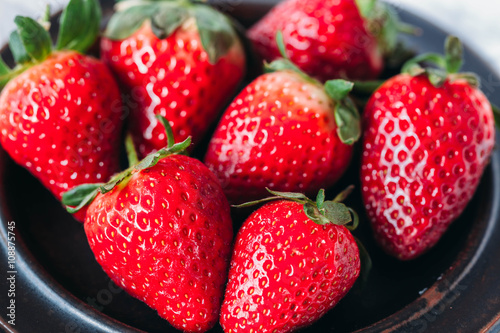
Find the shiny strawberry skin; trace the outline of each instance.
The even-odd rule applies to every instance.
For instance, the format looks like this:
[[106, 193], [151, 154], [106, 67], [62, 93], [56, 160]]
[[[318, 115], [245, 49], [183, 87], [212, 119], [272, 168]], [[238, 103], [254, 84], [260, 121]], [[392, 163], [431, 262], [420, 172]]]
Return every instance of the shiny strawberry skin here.
[[314, 195], [321, 188], [330, 186], [338, 180], [349, 164], [352, 154], [352, 146], [342, 143], [338, 137], [332, 102], [326, 94], [321, 86], [305, 81], [299, 74], [292, 72], [275, 72], [260, 76], [240, 93], [225, 112], [210, 142], [204, 162], [219, 178], [227, 196], [231, 202], [239, 203], [267, 196], [266, 187], [280, 191], [303, 192]]
[[132, 295], [158, 311], [159, 315], [169, 321], [174, 327], [187, 332], [203, 332], [211, 328], [217, 321], [229, 265], [232, 236], [232, 225], [229, 206], [215, 177], [202, 163], [190, 157], [175, 155], [160, 160], [156, 166], [133, 174], [126, 184], [120, 184], [106, 194], [99, 194], [89, 207], [84, 227], [90, 246], [98, 262], [115, 283]]
[[305, 215], [302, 204], [283, 200], [270, 203], [255, 211], [245, 222], [239, 232], [235, 242], [228, 283], [221, 311], [220, 323], [226, 333], [250, 332], [267, 332], [286, 333], [311, 324], [332, 308], [343, 298], [353, 285], [360, 273], [360, 261], [358, 249], [353, 237], [345, 227], [331, 224], [325, 225], [317, 225]]
[[484, 170], [488, 163], [495, 139], [494, 122], [490, 103], [481, 92], [464, 81], [447, 82], [440, 88], [434, 87], [425, 76], [413, 77], [406, 75], [399, 75], [388, 81], [372, 96], [365, 110], [365, 128], [361, 174], [363, 199], [377, 240], [387, 252], [403, 260], [416, 258], [434, 246], [449, 226], [462, 212], [474, 194]]
[[119, 170], [119, 162], [118, 158], [122, 120], [122, 105], [119, 89], [112, 75], [106, 66], [98, 60], [72, 51], [54, 53], [42, 63], [32, 67], [9, 82], [0, 95], [0, 139], [3, 147], [16, 162], [26, 168], [60, 200], [63, 192], [83, 183], [94, 183], [107, 181], [109, 177]]
[[101, 57], [110, 67], [132, 96], [128, 104], [132, 114], [131, 130], [140, 155], [144, 156], [153, 151], [163, 148], [167, 144], [164, 128], [155, 117], [157, 113], [168, 119], [174, 131], [176, 141], [180, 142], [192, 135], [194, 144], [198, 143], [214, 121], [224, 105], [235, 91], [245, 72], [245, 54], [240, 43], [236, 42], [226, 55], [222, 56], [215, 64], [210, 64], [207, 52], [203, 49], [198, 31], [190, 20], [166, 39], [160, 39], [153, 34], [150, 24], [146, 23], [130, 37], [120, 41], [113, 41], [104, 37], [101, 42]]
[[322, 81], [336, 78], [353, 79], [375, 79], [380, 73], [383, 66], [382, 52], [380, 51], [375, 37], [366, 30], [365, 23], [354, 0], [285, 0], [279, 4], [249, 30], [248, 35], [256, 50], [265, 60], [270, 61], [280, 57], [276, 41], [276, 32], [282, 31], [288, 57], [305, 72]]

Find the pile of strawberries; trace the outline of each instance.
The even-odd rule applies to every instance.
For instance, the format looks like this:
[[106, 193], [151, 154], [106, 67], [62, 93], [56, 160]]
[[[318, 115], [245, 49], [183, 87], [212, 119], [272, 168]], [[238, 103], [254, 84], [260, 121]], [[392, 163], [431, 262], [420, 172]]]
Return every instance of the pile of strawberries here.
[[[92, 251], [105, 272], [123, 289], [153, 308], [174, 327], [185, 332], [206, 332], [219, 322], [225, 332], [291, 332], [315, 322], [345, 296], [360, 274], [364, 249], [351, 233], [359, 223], [357, 213], [342, 203], [352, 190], [351, 186], [332, 200], [326, 200], [324, 188], [331, 188], [350, 166], [356, 142], [362, 138], [360, 175], [362, 197], [376, 240], [387, 253], [404, 261], [418, 257], [435, 245], [451, 223], [461, 214], [477, 188], [495, 143], [493, 107], [479, 89], [474, 73], [460, 73], [463, 47], [455, 36], [446, 41], [445, 54], [422, 54], [404, 64], [401, 73], [383, 82], [377, 80], [397, 46], [398, 28], [405, 29], [390, 8], [373, 0], [283, 0], [246, 33], [256, 56], [265, 61], [265, 74], [247, 73], [255, 79], [241, 90], [222, 114], [224, 106], [233, 97], [246, 74], [249, 54], [233, 20], [206, 4], [185, 0], [127, 0], [119, 2], [100, 41], [100, 60], [85, 54], [98, 38], [102, 13], [97, 0], [71, 0], [61, 17], [58, 41], [54, 47], [45, 24], [26, 17], [16, 17], [17, 29], [10, 36], [10, 47], [17, 64], [12, 70], [0, 58], [0, 142], [10, 156], [42, 182], [83, 225]], [[230, 204], [243, 206], [260, 205], [246, 220], [234, 238]], [[212, 135], [202, 162], [187, 155], [195, 146], [202, 147], [207, 135]], [[119, 158], [124, 140], [130, 166], [121, 172]], [[357, 92], [373, 86], [366, 104]], [[218, 122], [215, 132], [207, 132]]]

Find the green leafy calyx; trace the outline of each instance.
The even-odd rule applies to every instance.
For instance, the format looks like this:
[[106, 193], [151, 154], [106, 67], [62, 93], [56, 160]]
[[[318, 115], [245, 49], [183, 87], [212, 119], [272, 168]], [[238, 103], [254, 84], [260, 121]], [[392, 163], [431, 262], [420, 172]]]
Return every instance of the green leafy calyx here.
[[12, 52], [17, 63], [34, 62], [39, 62], [44, 60], [52, 51], [52, 42], [49, 33], [45, 30], [41, 24], [31, 18], [27, 17], [17, 16], [14, 21], [18, 29], [11, 34], [11, 42]]
[[[466, 80], [472, 87], [478, 87], [480, 83], [477, 75], [473, 73], [459, 73], [463, 63], [463, 45], [457, 37], [453, 36], [449, 36], [445, 42], [445, 54], [429, 53], [421, 54], [410, 60], [403, 65], [402, 72], [413, 76], [426, 75], [431, 83], [435, 86], [438, 87], [442, 86], [447, 80], [451, 81], [460, 80], [458, 79]], [[428, 63], [434, 67], [422, 67], [420, 63]]]
[[9, 44], [13, 57], [18, 65], [13, 69], [9, 68], [0, 57], [0, 89], [2, 89], [10, 80], [18, 75], [34, 64], [43, 61], [52, 51], [51, 39], [49, 34], [40, 23], [28, 17], [16, 16], [15, 23], [17, 27], [11, 34], [9, 40]]
[[319, 191], [315, 201], [310, 199], [302, 193], [288, 192], [281, 192], [268, 189], [266, 190], [274, 196], [235, 206], [233, 207], [247, 207], [270, 201], [284, 199], [303, 204], [304, 211], [307, 217], [316, 223], [321, 225], [333, 223], [333, 224], [345, 226], [350, 230], [355, 230], [359, 223], [359, 219], [357, 213], [351, 208], [342, 203], [353, 190], [353, 186], [349, 186], [347, 189], [340, 193], [337, 197], [330, 201], [325, 201], [325, 191], [322, 189]]
[[63, 12], [60, 19], [60, 27], [56, 49], [59, 50], [73, 50], [84, 53], [94, 44], [99, 34], [102, 15], [101, 9], [98, 0], [71, 0]]
[[[48, 29], [50, 28], [48, 9], [44, 14], [40, 22], [36, 21], [29, 17], [17, 16], [14, 21], [17, 28], [10, 34], [9, 45], [14, 58], [17, 64], [16, 68], [10, 69], [0, 57], [0, 89], [4, 87], [7, 82], [35, 64], [43, 62], [53, 51], [52, 42]], [[101, 18], [101, 11], [98, 0], [71, 0], [61, 15], [58, 41], [55, 50], [73, 50], [84, 53], [93, 44], [98, 36]]]
[[177, 29], [190, 20], [193, 20], [199, 34], [202, 45], [209, 57], [210, 63], [216, 63], [218, 59], [226, 54], [238, 38], [232, 23], [228, 17], [207, 5], [185, 0], [129, 0], [119, 2], [116, 8], [117, 10], [111, 19], [105, 32], [106, 37], [113, 40], [122, 40], [128, 38], [142, 27], [145, 22], [150, 22], [153, 33], [160, 39], [166, 38], [173, 34]]
[[164, 126], [167, 133], [168, 143], [166, 147], [145, 157], [142, 161], [137, 162], [137, 155], [133, 146], [132, 138], [129, 134], [126, 139], [126, 146], [130, 167], [112, 177], [107, 183], [87, 184], [80, 185], [64, 193], [62, 197], [62, 202], [66, 207], [67, 211], [71, 213], [75, 213], [92, 202], [99, 192], [104, 194], [113, 190], [118, 185], [127, 181], [131, 176], [135, 172], [150, 168], [156, 165], [162, 159], [171, 155], [184, 153], [191, 143], [191, 137], [180, 143], [174, 143], [173, 132], [171, 127], [164, 117], [158, 115], [157, 118]]
[[330, 98], [335, 101], [335, 119], [337, 126], [337, 133], [342, 142], [346, 144], [351, 145], [358, 141], [361, 135], [361, 122], [358, 110], [354, 103], [348, 96], [354, 87], [354, 83], [344, 80], [338, 79], [325, 82], [325, 91]]

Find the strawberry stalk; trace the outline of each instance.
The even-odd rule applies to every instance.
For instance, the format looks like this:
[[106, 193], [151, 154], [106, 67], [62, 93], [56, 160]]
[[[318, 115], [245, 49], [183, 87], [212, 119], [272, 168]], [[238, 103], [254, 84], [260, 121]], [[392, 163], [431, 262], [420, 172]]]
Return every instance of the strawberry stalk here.
[[139, 160], [137, 152], [134, 145], [132, 135], [128, 133], [125, 139], [125, 147], [127, 155], [129, 166], [131, 166], [135, 165], [139, 163]]
[[[361, 123], [359, 113], [353, 101], [348, 96], [353, 89], [355, 83], [340, 79], [326, 81], [323, 87], [326, 93], [334, 102], [335, 107], [334, 114], [337, 127], [337, 133], [342, 142], [346, 144], [351, 145], [358, 141], [361, 135]], [[297, 66], [290, 61], [286, 54], [282, 31], [277, 31], [276, 40], [282, 58], [276, 60], [269, 64], [265, 62], [264, 69], [265, 73], [290, 70], [298, 73], [302, 78], [311, 83], [319, 86], [323, 86], [319, 81], [311, 77], [304, 72]]]
[[84, 207], [88, 205], [94, 200], [98, 193], [104, 194], [111, 191], [119, 184], [125, 184], [132, 174], [136, 171], [140, 171], [154, 166], [162, 159], [175, 154], [182, 154], [188, 148], [191, 143], [191, 137], [180, 143], [174, 143], [173, 134], [171, 127], [166, 119], [160, 115], [155, 116], [160, 120], [165, 127], [168, 139], [168, 145], [164, 148], [147, 156], [143, 160], [138, 161], [131, 137], [127, 135], [126, 142], [126, 146], [130, 167], [112, 177], [107, 183], [85, 184], [76, 187], [66, 192], [62, 196], [62, 203], [65, 205], [68, 212], [74, 214]]
[[167, 137], [167, 148], [171, 148], [174, 145], [175, 141], [173, 132], [172, 128], [169, 123], [164, 117], [160, 116], [156, 116], [162, 124], [164, 126]]
[[45, 11], [43, 15], [38, 21], [39, 24], [47, 31], [49, 31], [51, 26], [50, 18], [51, 12], [50, 13], [51, 8], [50, 5], [46, 5]]
[[[45, 28], [51, 25], [46, 24], [47, 10], [41, 24], [29, 17], [17, 16], [14, 21], [18, 28], [10, 34], [9, 45], [15, 61], [17, 64], [12, 70], [0, 57], [0, 89], [2, 89], [10, 80], [34, 65], [43, 62], [53, 51], [52, 41], [49, 33]], [[54, 50], [74, 50], [83, 53], [94, 43], [98, 36], [101, 18], [101, 10], [97, 0], [71, 0], [63, 12], [60, 19], [60, 27], [57, 44]]]

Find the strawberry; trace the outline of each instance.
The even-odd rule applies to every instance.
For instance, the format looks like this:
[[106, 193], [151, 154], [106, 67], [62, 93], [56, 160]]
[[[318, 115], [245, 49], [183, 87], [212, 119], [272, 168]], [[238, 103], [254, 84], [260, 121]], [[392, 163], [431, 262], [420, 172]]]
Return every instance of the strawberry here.
[[188, 1], [174, 0], [150, 1], [121, 1], [118, 10], [111, 19], [101, 43], [101, 58], [107, 63], [122, 83], [128, 93], [132, 95], [129, 105], [132, 113], [131, 130], [140, 155], [144, 156], [165, 146], [165, 136], [163, 127], [155, 117], [156, 113], [168, 118], [179, 140], [192, 136], [194, 144], [198, 143], [214, 121], [223, 105], [234, 92], [244, 75], [246, 63], [243, 47], [231, 23], [227, 17], [204, 4], [192, 4]]
[[355, 240], [346, 226], [352, 219], [350, 212], [356, 217], [355, 213], [340, 202], [345, 197], [345, 193], [332, 201], [324, 201], [324, 191], [320, 191], [316, 204], [302, 195], [269, 191], [282, 200], [268, 203], [250, 215], [238, 233], [232, 258], [228, 284], [221, 311], [220, 321], [225, 333], [252, 332], [291, 332], [313, 323], [337, 304], [348, 292], [360, 274], [360, 256]]
[[77, 1], [72, 0], [62, 15], [57, 48], [52, 52], [52, 43], [48, 32], [37, 22], [27, 17], [16, 17], [17, 30], [12, 33], [10, 40], [11, 50], [18, 64], [12, 71], [0, 60], [0, 87], [5, 86], [0, 95], [0, 142], [13, 160], [27, 169], [60, 200], [64, 191], [83, 183], [105, 181], [119, 169], [118, 151], [122, 121], [121, 98], [118, 87], [111, 73], [103, 63], [92, 57], [80, 54], [94, 43], [98, 33], [101, 15], [99, 4], [94, 0]]
[[182, 143], [172, 145], [146, 157], [143, 161], [117, 175], [108, 184], [91, 184], [83, 185], [65, 194], [64, 201], [72, 212], [90, 203], [84, 225], [89, 244], [98, 262], [114, 282], [130, 294], [156, 310], [175, 327], [186, 332], [205, 332], [217, 322], [229, 265], [232, 236], [232, 224], [229, 205], [215, 176], [198, 160], [179, 154], [190, 144], [190, 138]]
[[263, 59], [270, 61], [279, 57], [280, 53], [275, 38], [277, 32], [282, 30], [287, 54], [293, 62], [310, 75], [322, 81], [337, 78], [357, 80], [376, 78], [381, 72], [383, 68], [383, 53], [390, 53], [395, 48], [397, 33], [397, 18], [392, 10], [386, 6], [373, 0], [285, 0], [272, 9], [268, 14], [254, 25], [248, 32], [248, 36]]
[[270, 65], [269, 70], [276, 70], [259, 77], [247, 86], [235, 99], [225, 112], [210, 142], [204, 163], [219, 177], [227, 196], [233, 204], [260, 198], [266, 195], [266, 187], [280, 191], [303, 192], [310, 194], [316, 193], [323, 186], [330, 186], [338, 180], [349, 164], [352, 153], [352, 144], [359, 138], [360, 132], [359, 116], [354, 105], [347, 95], [352, 87], [352, 83], [340, 80], [328, 81], [325, 86], [301, 72], [287, 60], [281, 59]]
[[[462, 46], [457, 38], [451, 37], [446, 42], [446, 57], [437, 54], [423, 55], [408, 63], [403, 69], [404, 73], [396, 76], [384, 83], [373, 95], [367, 105], [364, 116], [365, 132], [363, 146], [361, 176], [363, 198], [377, 240], [388, 253], [402, 260], [408, 260], [418, 257], [435, 245], [451, 223], [460, 215], [474, 194], [491, 154], [495, 140], [494, 119], [490, 103], [477, 86], [478, 82], [474, 75], [469, 73], [457, 73], [461, 65]], [[430, 68], [426, 70], [417, 64], [422, 61], [430, 61], [442, 69]]]

